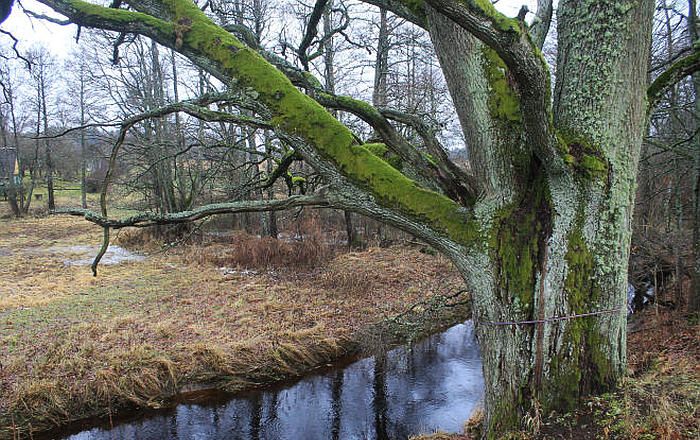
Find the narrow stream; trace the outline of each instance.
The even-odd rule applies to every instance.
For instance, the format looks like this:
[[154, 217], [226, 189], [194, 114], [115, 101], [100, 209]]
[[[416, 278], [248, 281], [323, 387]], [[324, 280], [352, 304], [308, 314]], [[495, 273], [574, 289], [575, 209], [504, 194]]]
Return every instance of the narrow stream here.
[[383, 356], [362, 359], [347, 366], [303, 379], [292, 385], [266, 389], [204, 403], [183, 403], [172, 409], [155, 412], [127, 421], [115, 422], [113, 427], [97, 427], [59, 438], [74, 440], [131, 439], [150, 440], [173, 439], [282, 440], [403, 440], [412, 435], [437, 431], [460, 432], [464, 422], [481, 399], [484, 387], [479, 353], [470, 321], [430, 337], [410, 348], [400, 346]]

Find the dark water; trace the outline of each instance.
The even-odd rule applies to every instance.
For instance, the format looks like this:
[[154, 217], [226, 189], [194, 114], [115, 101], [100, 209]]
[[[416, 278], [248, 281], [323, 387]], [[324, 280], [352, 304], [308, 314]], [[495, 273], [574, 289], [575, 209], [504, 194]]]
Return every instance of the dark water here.
[[411, 350], [402, 347], [389, 352], [384, 357], [363, 359], [340, 369], [304, 379], [290, 386], [258, 391], [222, 402], [202, 404], [181, 404], [175, 408], [151, 414], [137, 420], [115, 425], [112, 429], [95, 428], [62, 438], [71, 440], [104, 439], [133, 439], [154, 440], [158, 439], [321, 440], [343, 439], [362, 440], [406, 439], [410, 435], [437, 431], [458, 432], [483, 394], [483, 382], [479, 352], [473, 336], [471, 323], [457, 325], [414, 346]]

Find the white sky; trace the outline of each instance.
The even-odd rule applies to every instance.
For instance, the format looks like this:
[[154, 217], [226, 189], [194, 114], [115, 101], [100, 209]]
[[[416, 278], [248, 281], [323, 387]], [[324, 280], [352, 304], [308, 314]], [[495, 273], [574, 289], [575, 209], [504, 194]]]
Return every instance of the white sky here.
[[[24, 51], [34, 45], [40, 45], [45, 47], [54, 55], [59, 58], [64, 58], [70, 51], [76, 47], [75, 38], [77, 26], [73, 25], [61, 26], [38, 19], [29, 19], [16, 2], [13, 11], [8, 19], [1, 25], [2, 29], [10, 32], [20, 40], [19, 48]], [[509, 16], [516, 16], [522, 4], [527, 4], [532, 12], [536, 7], [536, 0], [500, 0], [496, 5], [497, 9]], [[50, 9], [34, 0], [22, 0], [22, 4], [31, 11], [57, 17]], [[9, 38], [2, 36], [5, 43], [10, 43]]]
[[[1, 26], [3, 30], [11, 32], [20, 42], [17, 47], [25, 50], [36, 44], [46, 47], [51, 53], [61, 58], [65, 57], [76, 45], [74, 38], [78, 27], [74, 25], [61, 26], [38, 19], [31, 19], [23, 13], [16, 1], [11, 15]], [[31, 11], [55, 17], [60, 17], [49, 8], [34, 0], [22, 0], [22, 4]], [[9, 38], [3, 36], [3, 43], [10, 43]]]

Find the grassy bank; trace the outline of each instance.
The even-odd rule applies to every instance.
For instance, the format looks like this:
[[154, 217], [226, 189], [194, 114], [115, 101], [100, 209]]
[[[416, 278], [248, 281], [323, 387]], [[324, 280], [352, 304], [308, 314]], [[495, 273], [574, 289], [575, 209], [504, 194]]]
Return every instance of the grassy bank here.
[[[214, 243], [180, 247], [168, 252], [152, 252], [145, 261], [101, 267], [99, 276], [93, 279], [88, 267], [65, 265], [65, 261], [85, 256], [70, 246], [100, 244], [100, 230], [81, 220], [63, 217], [0, 221], [0, 439], [61, 425], [75, 419], [109, 414], [128, 406], [158, 407], [167, 404], [167, 398], [189, 384], [204, 383], [232, 391], [302, 374], [363, 348], [430, 331], [406, 322], [419, 322], [429, 308], [426, 302], [398, 320], [386, 319], [404, 313], [408, 305], [428, 301], [436, 295], [452, 292], [460, 286], [460, 278], [444, 258], [428, 255], [411, 248], [370, 249], [363, 252], [327, 254], [327, 261], [316, 269], [299, 267], [255, 268], [254, 273], [234, 264], [241, 256], [227, 253], [242, 242], [240, 235], [221, 239]], [[445, 308], [436, 312], [425, 321], [442, 326], [465, 318], [465, 307]]]
[[[510, 440], [578, 440], [582, 439], [619, 440], [694, 440], [700, 439], [700, 325], [690, 326], [682, 316], [673, 312], [652, 310], [635, 315], [629, 330], [628, 345], [629, 372], [615, 392], [592, 397], [581, 403], [579, 409], [572, 413], [543, 415], [542, 420], [532, 421], [533, 431], [514, 433], [506, 438]], [[453, 435], [440, 433], [416, 437], [411, 440], [479, 440], [478, 429], [479, 420], [472, 419], [465, 426], [466, 434]]]

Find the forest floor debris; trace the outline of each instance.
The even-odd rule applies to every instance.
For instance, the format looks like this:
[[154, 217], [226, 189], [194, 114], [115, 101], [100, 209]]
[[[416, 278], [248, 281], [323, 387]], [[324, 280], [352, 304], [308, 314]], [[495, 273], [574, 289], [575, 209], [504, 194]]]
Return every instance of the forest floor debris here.
[[[410, 305], [462, 288], [461, 280], [447, 260], [409, 247], [371, 248], [362, 252], [340, 252], [323, 256], [328, 262], [317, 267], [265, 270], [241, 267], [236, 261], [240, 256], [226, 257], [241, 235], [214, 243], [176, 247], [167, 252], [150, 252], [146, 260], [101, 266], [95, 278], [87, 267], [63, 264], [67, 257], [63, 252], [23, 252], [27, 249], [63, 249], [68, 246], [93, 246], [100, 242], [101, 230], [81, 219], [54, 216], [19, 220], [0, 220], [0, 244], [10, 251], [0, 254], [0, 438], [12, 438], [19, 432], [55, 426], [84, 417], [110, 414], [124, 404], [157, 408], [182, 387], [194, 383], [210, 383], [223, 389], [235, 390], [298, 375], [348, 354], [359, 342], [353, 339], [375, 324], [404, 311]], [[465, 309], [445, 314], [444, 326], [467, 318]], [[219, 267], [237, 268], [224, 276]]]

